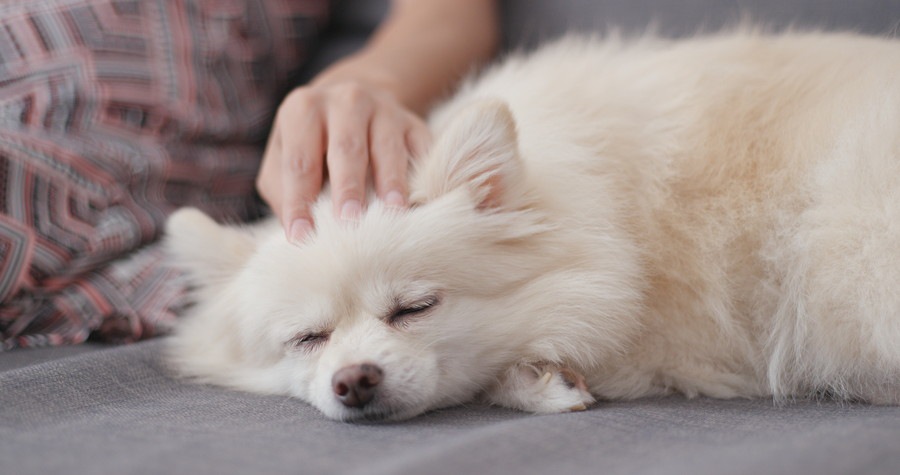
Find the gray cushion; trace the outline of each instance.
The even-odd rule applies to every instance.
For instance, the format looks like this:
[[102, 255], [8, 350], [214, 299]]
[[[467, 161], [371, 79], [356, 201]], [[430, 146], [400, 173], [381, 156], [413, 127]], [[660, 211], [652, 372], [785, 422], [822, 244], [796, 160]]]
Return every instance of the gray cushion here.
[[893, 33], [900, 25], [900, 2], [895, 0], [639, 0], [505, 0], [502, 2], [504, 36], [507, 47], [531, 47], [544, 39], [556, 37], [566, 32], [603, 32], [612, 27], [631, 35], [651, 29], [666, 37], [681, 37], [701, 31], [715, 31], [745, 20], [777, 30], [790, 26], [805, 28], [817, 28], [860, 31], [877, 34]]
[[162, 340], [122, 347], [100, 350], [0, 372], [0, 472], [11, 474], [156, 474], [326, 473], [391, 474], [397, 473], [476, 474], [509, 473], [612, 474], [688, 473], [699, 474], [849, 474], [853, 473], [896, 474], [900, 463], [900, 408], [803, 402], [780, 408], [765, 400], [686, 400], [680, 397], [600, 404], [585, 413], [537, 416], [478, 405], [437, 411], [407, 422], [387, 424], [349, 424], [327, 420], [307, 404], [289, 398], [254, 395], [181, 382], [173, 378], [161, 358]]
[[68, 346], [56, 347], [33, 348], [26, 351], [11, 351], [0, 353], [0, 372], [6, 371], [47, 361], [55, 360], [94, 351], [100, 350], [107, 347], [99, 344], [85, 344]]

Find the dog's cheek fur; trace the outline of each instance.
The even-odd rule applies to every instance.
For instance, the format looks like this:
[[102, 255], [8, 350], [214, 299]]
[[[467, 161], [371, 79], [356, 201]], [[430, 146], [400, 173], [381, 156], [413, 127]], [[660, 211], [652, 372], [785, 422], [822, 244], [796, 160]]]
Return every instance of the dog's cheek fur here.
[[429, 403], [429, 408], [439, 408], [469, 402], [494, 384], [498, 376], [509, 366], [530, 354], [529, 349], [532, 343], [540, 339], [540, 328], [533, 327], [527, 328], [528, 323], [522, 320], [523, 310], [515, 305], [516, 294], [502, 291], [490, 297], [457, 296], [452, 302], [447, 302], [440, 313], [427, 322], [423, 322], [420, 334], [416, 336], [417, 341], [424, 342], [435, 355], [437, 376], [435, 396]]
[[239, 277], [188, 311], [169, 344], [169, 355], [181, 374], [201, 382], [210, 383], [247, 391], [270, 394], [283, 393], [287, 390], [290, 379], [285, 377], [290, 372], [289, 365], [283, 360], [284, 350], [281, 342], [266, 330], [265, 319], [260, 317], [260, 309], [244, 299], [248, 295], [246, 281], [254, 279], [252, 275]]
[[260, 393], [284, 393], [287, 389], [287, 363], [282, 361], [284, 350], [282, 338], [271, 331], [278, 326], [268, 324], [271, 311], [266, 307], [272, 300], [266, 298], [265, 282], [253, 262], [258, 248], [266, 245], [263, 236], [270, 234], [271, 222], [248, 228], [220, 226], [197, 209], [184, 209], [173, 214], [167, 225], [166, 247], [172, 263], [183, 270], [192, 284], [191, 297], [196, 303], [185, 312], [168, 347], [169, 359], [181, 375], [200, 381]]
[[197, 209], [185, 208], [174, 213], [167, 221], [165, 247], [171, 264], [182, 271], [192, 285], [190, 298], [197, 303], [188, 309], [169, 344], [169, 356], [180, 374], [200, 381], [233, 387], [246, 386], [236, 382], [235, 369], [245, 356], [243, 346], [236, 336], [242, 334], [236, 311], [238, 295], [233, 288], [235, 278], [255, 246], [251, 237], [240, 230], [221, 226]]

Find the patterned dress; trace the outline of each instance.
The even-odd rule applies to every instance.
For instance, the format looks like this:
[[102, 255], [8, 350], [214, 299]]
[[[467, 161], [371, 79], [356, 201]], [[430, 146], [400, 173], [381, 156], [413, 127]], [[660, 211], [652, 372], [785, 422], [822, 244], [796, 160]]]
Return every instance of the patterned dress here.
[[89, 338], [126, 343], [167, 331], [184, 299], [184, 286], [178, 275], [162, 265], [158, 238], [167, 215], [179, 206], [196, 206], [223, 220], [247, 220], [259, 215], [262, 207], [253, 190], [263, 143], [280, 95], [288, 89], [290, 77], [302, 63], [325, 19], [328, 4], [323, 0], [5, 0], [0, 3], [0, 349], [79, 343]]

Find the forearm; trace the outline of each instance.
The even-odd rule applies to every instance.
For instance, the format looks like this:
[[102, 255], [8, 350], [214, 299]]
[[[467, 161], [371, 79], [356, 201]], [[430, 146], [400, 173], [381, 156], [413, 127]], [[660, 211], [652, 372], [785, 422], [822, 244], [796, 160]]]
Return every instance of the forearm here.
[[450, 91], [472, 67], [489, 59], [495, 52], [499, 37], [496, 4], [490, 0], [395, 0], [390, 15], [363, 50], [326, 70], [314, 80], [312, 84], [337, 82], [347, 79], [367, 81], [391, 93], [410, 110], [423, 115], [435, 101]]

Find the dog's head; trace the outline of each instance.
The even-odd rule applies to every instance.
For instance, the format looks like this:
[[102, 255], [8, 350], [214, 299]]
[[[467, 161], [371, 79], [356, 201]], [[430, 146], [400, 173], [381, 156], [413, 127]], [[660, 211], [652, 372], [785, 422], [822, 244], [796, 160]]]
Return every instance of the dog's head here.
[[512, 117], [505, 104], [490, 101], [470, 106], [448, 125], [429, 154], [418, 166], [411, 184], [411, 209], [398, 211], [373, 202], [357, 223], [337, 222], [325, 197], [316, 207], [316, 232], [300, 245], [289, 244], [277, 223], [246, 229], [220, 226], [197, 210], [181, 210], [170, 219], [168, 243], [173, 262], [187, 270], [198, 289], [198, 303], [182, 323], [174, 339], [173, 358], [185, 372], [207, 381], [254, 391], [291, 394], [313, 404], [329, 417], [340, 419], [401, 419], [438, 407], [464, 402], [492, 383], [503, 365], [509, 364], [529, 337], [514, 317], [522, 303], [515, 292], [546, 265], [534, 246], [548, 227], [530, 206]]

